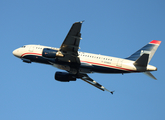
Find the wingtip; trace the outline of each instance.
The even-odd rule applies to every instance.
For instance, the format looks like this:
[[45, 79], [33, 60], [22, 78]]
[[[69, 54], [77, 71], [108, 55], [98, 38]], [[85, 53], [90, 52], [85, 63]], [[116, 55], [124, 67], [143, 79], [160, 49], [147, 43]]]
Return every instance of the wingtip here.
[[82, 23], [86, 20], [82, 20], [82, 21], [79, 22]]
[[80, 24], [78, 23], [82, 24], [85, 20], [81, 20], [83, 21], [76, 22], [73, 24]]
[[113, 95], [114, 91], [109, 92]]

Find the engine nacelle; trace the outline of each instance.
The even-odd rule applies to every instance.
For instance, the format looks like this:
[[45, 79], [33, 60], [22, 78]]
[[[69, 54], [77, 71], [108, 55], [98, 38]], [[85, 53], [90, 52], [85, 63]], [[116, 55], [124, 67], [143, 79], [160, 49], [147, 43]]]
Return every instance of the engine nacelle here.
[[56, 57], [56, 53], [59, 51], [47, 48], [44, 48], [42, 54], [43, 57], [50, 58], [55, 58]]
[[55, 74], [55, 78], [57, 81], [66, 82], [72, 81], [76, 81], [76, 76], [65, 72], [56, 72]]

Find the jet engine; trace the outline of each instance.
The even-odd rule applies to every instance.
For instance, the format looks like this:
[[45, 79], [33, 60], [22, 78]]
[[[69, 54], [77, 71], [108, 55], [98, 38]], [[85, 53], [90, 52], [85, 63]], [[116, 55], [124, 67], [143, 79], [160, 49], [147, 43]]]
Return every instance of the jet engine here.
[[43, 57], [49, 58], [62, 57], [63, 57], [63, 55], [60, 51], [48, 48], [44, 48], [42, 54]]
[[55, 78], [57, 81], [66, 82], [72, 81], [76, 81], [76, 76], [72, 74], [70, 74], [66, 72], [56, 72], [55, 74]]

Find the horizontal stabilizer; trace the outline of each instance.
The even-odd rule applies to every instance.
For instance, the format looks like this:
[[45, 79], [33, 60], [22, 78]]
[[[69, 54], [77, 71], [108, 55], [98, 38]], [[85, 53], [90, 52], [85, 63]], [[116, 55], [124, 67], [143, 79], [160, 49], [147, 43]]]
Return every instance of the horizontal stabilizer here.
[[158, 80], [149, 72], [145, 72], [143, 73], [150, 77], [156, 80]]
[[144, 54], [138, 58], [134, 63], [134, 65], [141, 66], [142, 66], [146, 67], [148, 63], [149, 54]]

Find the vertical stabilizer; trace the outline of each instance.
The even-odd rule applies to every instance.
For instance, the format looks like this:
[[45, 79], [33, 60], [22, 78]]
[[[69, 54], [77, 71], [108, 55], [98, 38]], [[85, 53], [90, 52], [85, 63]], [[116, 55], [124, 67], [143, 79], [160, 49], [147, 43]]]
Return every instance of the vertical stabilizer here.
[[147, 65], [149, 63], [153, 56], [159, 46], [161, 42], [162, 41], [154, 40], [153, 40], [146, 45], [137, 51], [133, 54], [127, 58], [125, 59], [134, 60], [132, 61], [137, 61], [139, 57], [140, 58], [143, 54], [149, 54], [148, 61]]

